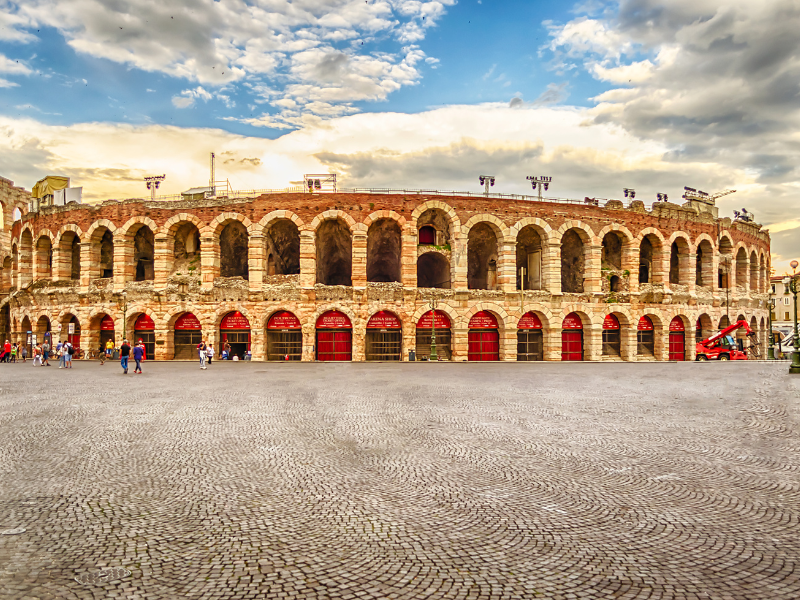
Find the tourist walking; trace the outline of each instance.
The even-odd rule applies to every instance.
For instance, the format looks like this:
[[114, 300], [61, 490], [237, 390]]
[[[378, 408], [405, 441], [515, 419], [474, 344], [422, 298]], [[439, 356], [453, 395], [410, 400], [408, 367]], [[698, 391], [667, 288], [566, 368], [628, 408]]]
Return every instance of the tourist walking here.
[[0, 362], [7, 362], [5, 363], [11, 362], [11, 353], [12, 347], [10, 341], [6, 340], [3, 346], [2, 354], [0, 354]]
[[212, 360], [214, 356], [215, 352], [212, 344], [208, 344], [207, 353], [207, 364], [210, 365], [212, 364]]
[[41, 366], [41, 348], [39, 344], [36, 344], [33, 348], [33, 366]]
[[18, 346], [22, 349], [19, 353], [23, 363], [25, 363], [27, 359], [28, 352], [27, 351], [27, 345], [23, 345], [21, 344]]
[[128, 364], [131, 348], [126, 338], [122, 343], [120, 350], [120, 363], [123, 370], [123, 374], [128, 374]]
[[115, 345], [114, 339], [110, 339], [106, 342], [105, 349], [106, 358], [112, 358], [113, 352]]
[[50, 349], [50, 345], [46, 340], [42, 346], [42, 362], [43, 366], [50, 366], [49, 359]]
[[17, 356], [19, 349], [18, 344], [14, 343], [11, 350], [11, 362], [16, 363], [17, 361]]
[[206, 365], [207, 351], [207, 347], [205, 342], [203, 339], [198, 346], [198, 351], [200, 363], [200, 369], [207, 369]]
[[67, 369], [72, 369], [72, 359], [75, 353], [75, 349], [71, 342], [67, 342], [64, 349], [64, 359], [65, 363], [64, 368]]
[[132, 350], [133, 357], [136, 364], [134, 373], [142, 374], [141, 363], [144, 357], [144, 348], [142, 344], [140, 344], [135, 346]]
[[58, 358], [59, 362], [59, 367], [60, 369], [65, 367], [65, 357], [66, 349], [65, 344], [60, 339], [56, 349], [56, 354]]

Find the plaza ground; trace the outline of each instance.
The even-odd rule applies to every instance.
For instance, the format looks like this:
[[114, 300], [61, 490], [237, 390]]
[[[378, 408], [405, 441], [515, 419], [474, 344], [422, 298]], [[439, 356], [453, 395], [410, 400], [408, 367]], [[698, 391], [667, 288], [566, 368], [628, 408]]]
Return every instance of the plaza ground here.
[[77, 361], [71, 371], [20, 364], [0, 366], [0, 532], [0, 599], [343, 598], [644, 598], [793, 599], [800, 597], [800, 377], [790, 378], [785, 363], [682, 363], [332, 364], [216, 363], [203, 372], [193, 363], [146, 363], [144, 375], [122, 375], [118, 364]]

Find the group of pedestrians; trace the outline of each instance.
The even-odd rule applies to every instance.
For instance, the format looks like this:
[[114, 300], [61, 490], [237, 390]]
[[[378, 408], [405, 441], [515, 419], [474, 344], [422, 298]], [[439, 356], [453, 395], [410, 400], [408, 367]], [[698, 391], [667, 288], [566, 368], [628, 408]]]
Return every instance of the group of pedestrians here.
[[[51, 366], [49, 359], [57, 357], [59, 360], [59, 368], [72, 368], [72, 358], [75, 353], [75, 349], [70, 342], [59, 341], [55, 349], [52, 349], [49, 341], [45, 340], [44, 342], [34, 344], [31, 350], [33, 366]], [[17, 343], [11, 344], [7, 339], [0, 351], [0, 362], [15, 363], [19, 361], [25, 363], [28, 357], [28, 350], [27, 346], [21, 343]]]
[[129, 360], [132, 356], [136, 364], [135, 365], [134, 374], [142, 374], [141, 364], [145, 357], [145, 348], [144, 343], [140, 342], [132, 347], [127, 339], [124, 339], [119, 349], [120, 363], [123, 370], [123, 374], [128, 374]]
[[206, 344], [205, 340], [202, 340], [197, 347], [200, 363], [200, 369], [207, 369], [207, 365], [211, 365], [215, 352], [212, 344]]

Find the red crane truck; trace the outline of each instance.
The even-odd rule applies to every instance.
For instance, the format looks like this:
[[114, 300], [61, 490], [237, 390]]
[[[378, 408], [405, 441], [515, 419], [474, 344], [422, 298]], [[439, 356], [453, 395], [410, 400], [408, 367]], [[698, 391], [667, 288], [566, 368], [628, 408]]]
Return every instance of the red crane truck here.
[[[754, 357], [760, 356], [758, 342], [754, 339], [757, 334], [751, 330], [744, 319], [732, 324], [706, 339], [696, 343], [696, 361], [718, 360], [722, 361], [733, 360], [748, 360], [748, 354]], [[739, 350], [736, 340], [730, 334], [743, 327], [747, 335], [751, 338], [749, 347], [744, 352]]]

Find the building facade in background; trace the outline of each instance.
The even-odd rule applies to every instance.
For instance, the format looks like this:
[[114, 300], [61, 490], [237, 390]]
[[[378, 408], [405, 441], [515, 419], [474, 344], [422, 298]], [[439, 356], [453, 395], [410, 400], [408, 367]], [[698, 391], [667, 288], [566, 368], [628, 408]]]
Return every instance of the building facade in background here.
[[650, 210], [640, 201], [566, 201], [408, 193], [273, 193], [244, 198], [222, 197], [159, 201], [143, 200], [107, 201], [97, 205], [37, 206], [14, 220], [9, 211], [25, 194], [3, 180], [3, 229], [0, 252], [0, 329], [5, 337], [26, 342], [29, 335], [70, 339], [84, 351], [97, 349], [107, 338], [143, 340], [149, 359], [192, 359], [200, 339], [252, 360], [403, 360], [428, 358], [434, 350], [440, 360], [467, 361], [606, 360], [611, 361], [694, 360], [694, 343], [735, 319], [745, 319], [755, 331], [767, 331], [770, 237], [758, 224], [719, 218], [695, 203], [656, 202]]

